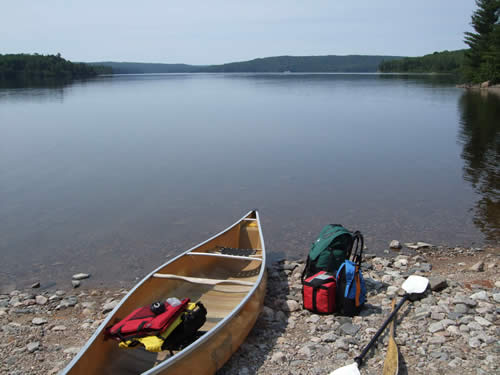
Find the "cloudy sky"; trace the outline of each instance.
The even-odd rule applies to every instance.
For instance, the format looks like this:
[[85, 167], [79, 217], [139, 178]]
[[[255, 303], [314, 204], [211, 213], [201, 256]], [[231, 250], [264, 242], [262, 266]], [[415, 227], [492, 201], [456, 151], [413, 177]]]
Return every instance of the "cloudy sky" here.
[[426, 0], [412, 1], [390, 0], [287, 0], [253, 0], [249, 1], [235, 0], [176, 1], [166, 0], [88, 0], [84, 1], [66, 0], [18, 0], [2, 2], [0, 9], [0, 53], [60, 53], [66, 58], [76, 61], [128, 61], [203, 64], [209, 64], [280, 55], [373, 54], [416, 56], [446, 49], [450, 50], [464, 48], [463, 32], [471, 29], [470, 17], [475, 7], [473, 0]]

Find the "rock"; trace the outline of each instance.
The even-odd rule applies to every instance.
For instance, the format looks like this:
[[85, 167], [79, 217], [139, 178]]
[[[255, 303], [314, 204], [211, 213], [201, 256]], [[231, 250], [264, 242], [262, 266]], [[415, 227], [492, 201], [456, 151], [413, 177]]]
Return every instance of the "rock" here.
[[40, 343], [37, 341], [34, 342], [31, 342], [27, 344], [26, 349], [29, 353], [32, 353], [40, 349]]
[[463, 314], [467, 314], [469, 309], [468, 308], [465, 304], [456, 304], [454, 310], [455, 313]]
[[400, 268], [406, 267], [408, 264], [408, 260], [406, 259], [400, 259], [395, 262], [394, 263], [394, 267], [399, 269]]
[[286, 311], [293, 312], [299, 310], [300, 308], [300, 306], [298, 302], [294, 300], [288, 300], [285, 302], [284, 309]]
[[52, 329], [52, 331], [62, 331], [66, 330], [66, 326], [62, 325], [56, 325], [58, 326], [54, 326]]
[[445, 328], [441, 322], [441, 321], [438, 322], [430, 324], [430, 325], [428, 329], [429, 332], [432, 333], [438, 332], [444, 330]]
[[332, 332], [329, 332], [321, 336], [321, 340], [325, 342], [335, 342], [338, 338], [339, 337]]
[[433, 247], [433, 245], [428, 243], [422, 242], [418, 242], [414, 243], [405, 243], [405, 246], [411, 249], [418, 250], [416, 249], [425, 248]]
[[37, 325], [42, 325], [47, 323], [48, 322], [47, 319], [41, 318], [33, 318], [32, 320], [32, 324]]
[[420, 271], [423, 272], [431, 272], [432, 268], [432, 265], [429, 263], [422, 263], [419, 268]]
[[488, 296], [486, 292], [485, 291], [481, 291], [476, 293], [475, 293], [470, 296], [471, 299], [476, 300], [483, 300], [487, 301], [488, 300]]
[[476, 337], [471, 337], [468, 342], [469, 346], [473, 348], [477, 348], [481, 345], [481, 341]]
[[493, 293], [493, 298], [495, 302], [500, 303], [500, 293], [495, 293], [494, 295]]
[[109, 302], [104, 304], [103, 307], [103, 313], [107, 313], [111, 311], [118, 305], [119, 301], [113, 300]]
[[474, 318], [476, 322], [480, 324], [482, 326], [490, 326], [492, 323], [484, 318], [480, 316], [475, 316]]
[[360, 327], [361, 326], [350, 323], [345, 323], [340, 326], [340, 330], [345, 334], [353, 336], [359, 331]]
[[[262, 311], [261, 315], [263, 319], [271, 321], [274, 320], [274, 316], [275, 316], [274, 310], [267, 306], [264, 306], [262, 310]], [[86, 307], [88, 306], [83, 306]]]
[[470, 271], [479, 272], [483, 272], [484, 270], [484, 262], [482, 261], [480, 261], [469, 268]]
[[75, 355], [80, 351], [80, 348], [78, 347], [70, 347], [68, 348], [62, 351], [64, 352], [62, 353]]
[[310, 345], [305, 345], [298, 351], [298, 355], [299, 354], [307, 358], [310, 358], [312, 353], [311, 350]]
[[48, 298], [45, 298], [47, 297], [41, 295], [37, 295], [35, 298], [36, 303], [39, 305], [44, 305], [48, 302]]
[[39, 288], [40, 286], [40, 282], [36, 282], [32, 284], [31, 287], [32, 288]]
[[490, 81], [484, 81], [486, 82], [482, 82], [480, 85], [480, 88], [488, 88], [490, 85]]
[[392, 240], [389, 245], [389, 248], [392, 249], [398, 250], [402, 248], [402, 247], [401, 243], [397, 240]]
[[279, 351], [272, 355], [271, 361], [274, 362], [282, 363], [286, 361], [286, 356], [283, 352]]
[[78, 280], [72, 280], [71, 283], [72, 283], [72, 287], [74, 288], [78, 288], [81, 284], [82, 283]]
[[430, 344], [442, 344], [446, 342], [446, 338], [443, 336], [434, 336], [430, 338], [429, 341]]
[[443, 290], [448, 287], [448, 285], [447, 280], [442, 277], [438, 276], [430, 276], [429, 279], [428, 277], [431, 290], [437, 292]]
[[349, 344], [345, 339], [341, 338], [335, 342], [335, 346], [338, 350], [339, 349], [347, 351], [349, 350]]
[[306, 322], [311, 323], [316, 323], [320, 320], [320, 316], [315, 314], [311, 315], [306, 321]]
[[73, 280], [81, 280], [86, 279], [90, 277], [90, 275], [86, 273], [76, 273], [78, 274], [74, 274], [72, 277]]

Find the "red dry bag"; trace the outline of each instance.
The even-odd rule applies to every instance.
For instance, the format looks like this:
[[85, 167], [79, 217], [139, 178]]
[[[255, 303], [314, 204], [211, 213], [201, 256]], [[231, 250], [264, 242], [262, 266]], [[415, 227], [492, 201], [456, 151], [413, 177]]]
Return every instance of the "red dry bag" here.
[[303, 304], [304, 308], [313, 312], [325, 314], [335, 312], [336, 278], [323, 270], [308, 278], [306, 278], [303, 283]]

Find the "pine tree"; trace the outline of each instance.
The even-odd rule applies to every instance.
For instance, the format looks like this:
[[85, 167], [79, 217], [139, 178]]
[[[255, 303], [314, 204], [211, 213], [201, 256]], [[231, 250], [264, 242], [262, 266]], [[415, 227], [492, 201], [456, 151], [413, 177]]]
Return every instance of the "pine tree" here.
[[476, 32], [465, 32], [465, 42], [471, 49], [465, 54], [464, 73], [466, 79], [473, 82], [478, 82], [486, 80], [495, 80], [498, 76], [498, 60], [500, 51], [498, 48], [498, 25], [500, 6], [500, 0], [476, 0], [476, 4], [478, 8], [473, 14], [471, 24]]

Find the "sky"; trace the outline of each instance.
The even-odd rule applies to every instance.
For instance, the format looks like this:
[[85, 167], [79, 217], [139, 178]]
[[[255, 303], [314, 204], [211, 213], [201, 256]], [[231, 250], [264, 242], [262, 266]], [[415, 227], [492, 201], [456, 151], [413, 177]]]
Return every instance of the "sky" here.
[[343, 55], [354, 54], [418, 56], [438, 51], [465, 48], [463, 33], [471, 30], [470, 21], [475, 5], [473, 0], [426, 0], [412, 1], [390, 0], [265, 0], [225, 0], [186, 1], [156, 0], [88, 0], [84, 1], [66, 0], [2, 0], [0, 15], [0, 54], [21, 53], [61, 54], [65, 58], [75, 61], [91, 62], [100, 61], [123, 61], [202, 64], [213, 64], [279, 55]]

